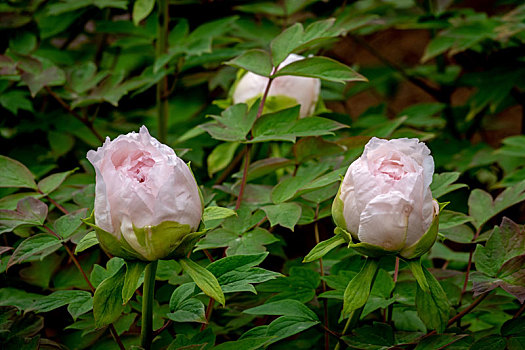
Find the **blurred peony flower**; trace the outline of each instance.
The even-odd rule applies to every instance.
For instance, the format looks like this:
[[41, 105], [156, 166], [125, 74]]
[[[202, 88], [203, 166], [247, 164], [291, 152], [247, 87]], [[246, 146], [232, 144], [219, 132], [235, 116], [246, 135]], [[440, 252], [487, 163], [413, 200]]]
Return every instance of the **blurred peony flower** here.
[[[282, 105], [281, 108], [272, 108], [273, 111], [293, 106], [300, 103], [300, 118], [303, 118], [314, 113], [319, 96], [321, 83], [319, 79], [293, 76], [282, 76], [274, 79], [270, 88], [266, 104], [271, 105]], [[233, 95], [233, 101], [235, 104], [240, 103], [252, 103], [263, 94], [268, 82], [268, 78], [256, 74], [248, 71], [238, 82], [235, 87]], [[280, 67], [283, 67], [293, 62], [304, 59], [304, 57], [296, 54], [291, 54], [281, 63]]]
[[[347, 171], [334, 202], [332, 213], [337, 226], [349, 232], [353, 239], [361, 242], [360, 247], [365, 246], [373, 250], [379, 247], [378, 251], [397, 252], [405, 258], [414, 258], [426, 252], [434, 244], [437, 233], [437, 217], [435, 227], [427, 237], [426, 233], [439, 211], [439, 205], [432, 197], [430, 186], [434, 169], [434, 161], [427, 146], [417, 139], [394, 139], [389, 141], [373, 137], [368, 143], [361, 157], [352, 163]], [[425, 235], [425, 240], [421, 239]]]
[[94, 219], [88, 223], [95, 227], [98, 239], [103, 249], [116, 256], [125, 258], [152, 261], [176, 255], [183, 255], [192, 243], [203, 212], [203, 204], [197, 184], [188, 166], [178, 157], [172, 149], [151, 137], [146, 127], [142, 126], [139, 133], [132, 132], [118, 137], [112, 141], [108, 137], [102, 147], [88, 152], [87, 157], [94, 167], [96, 172]]

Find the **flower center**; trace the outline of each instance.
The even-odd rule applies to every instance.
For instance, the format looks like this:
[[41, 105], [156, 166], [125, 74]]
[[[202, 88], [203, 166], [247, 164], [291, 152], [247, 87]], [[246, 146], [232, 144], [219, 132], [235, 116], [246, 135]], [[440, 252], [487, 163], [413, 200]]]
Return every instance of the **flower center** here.
[[382, 161], [378, 169], [382, 174], [388, 175], [391, 179], [396, 180], [400, 180], [406, 173], [406, 172], [403, 165], [399, 160], [393, 159], [388, 159]]
[[114, 165], [117, 170], [123, 173], [128, 177], [137, 181], [137, 182], [142, 183], [146, 181], [148, 177], [149, 173], [151, 169], [155, 164], [155, 160], [151, 156], [150, 152], [138, 151], [129, 153], [127, 152], [113, 155], [112, 160]]

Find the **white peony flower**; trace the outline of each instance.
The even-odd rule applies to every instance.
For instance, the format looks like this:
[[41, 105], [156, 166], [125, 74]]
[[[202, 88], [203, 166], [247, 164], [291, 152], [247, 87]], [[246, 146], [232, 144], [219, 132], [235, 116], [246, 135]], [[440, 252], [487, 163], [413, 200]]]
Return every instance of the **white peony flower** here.
[[[315, 110], [317, 102], [319, 97], [321, 84], [319, 79], [314, 78], [291, 76], [282, 76], [274, 79], [269, 90], [268, 97], [275, 97], [282, 96], [290, 98], [296, 101], [300, 106], [300, 119], [312, 115]], [[233, 95], [233, 101], [235, 104], [240, 103], [248, 103], [262, 96], [266, 87], [269, 79], [251, 72], [247, 72], [239, 81], [236, 86]], [[296, 54], [290, 54], [280, 65], [281, 68], [293, 62], [304, 59], [304, 57]]]

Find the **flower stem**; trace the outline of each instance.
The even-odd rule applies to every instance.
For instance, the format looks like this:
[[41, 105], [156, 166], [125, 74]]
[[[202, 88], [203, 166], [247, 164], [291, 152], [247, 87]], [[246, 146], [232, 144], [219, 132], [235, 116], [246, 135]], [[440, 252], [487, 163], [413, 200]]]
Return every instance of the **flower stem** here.
[[[163, 143], [166, 143], [167, 134], [168, 112], [168, 83], [166, 75], [157, 84], [156, 94], [158, 119], [158, 140]], [[157, 58], [166, 53], [168, 46], [167, 36], [168, 38], [169, 12], [169, 2], [166, 0], [158, 0], [158, 17], [157, 30], [156, 53]]]
[[[241, 205], [247, 179], [247, 174], [249, 166], [250, 160], [250, 156], [252, 144], [247, 144], [246, 149], [244, 166], [242, 178], [238, 197], [236, 203], [235, 210], [239, 209]], [[269, 79], [262, 97], [259, 105], [258, 110], [256, 117], [256, 120], [261, 117], [264, 109], [264, 105], [266, 101], [273, 79], [269, 77]]]
[[[352, 311], [346, 323], [342, 333], [341, 336], [345, 335], [349, 329], [353, 329], [356, 325], [361, 316], [364, 306], [363, 306], [358, 309], [353, 311]], [[334, 349], [335, 350], [339, 350], [341, 343], [341, 339], [336, 345]], [[374, 278], [375, 280], [375, 275]]]
[[153, 314], [154, 294], [155, 280], [158, 261], [153, 261], [146, 266], [145, 273], [143, 290], [142, 307], [141, 339], [141, 346], [146, 350], [150, 350], [153, 339]]

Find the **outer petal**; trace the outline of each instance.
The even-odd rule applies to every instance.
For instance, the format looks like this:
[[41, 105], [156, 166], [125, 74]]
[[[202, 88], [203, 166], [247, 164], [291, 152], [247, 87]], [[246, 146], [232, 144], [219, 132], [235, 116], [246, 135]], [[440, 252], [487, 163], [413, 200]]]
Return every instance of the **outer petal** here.
[[202, 204], [197, 184], [189, 168], [180, 158], [176, 157], [174, 160], [173, 171], [171, 175], [160, 189], [155, 205], [155, 219], [153, 225], [157, 225], [164, 221], [172, 221], [184, 225], [189, 225], [194, 232], [197, 229], [201, 221], [203, 204]]
[[413, 208], [413, 204], [411, 200], [407, 199], [399, 192], [394, 192], [378, 196], [369, 203], [361, 214], [360, 224], [358, 234], [360, 241], [378, 246], [390, 251], [396, 251], [402, 249], [405, 243], [408, 225], [408, 218]]

